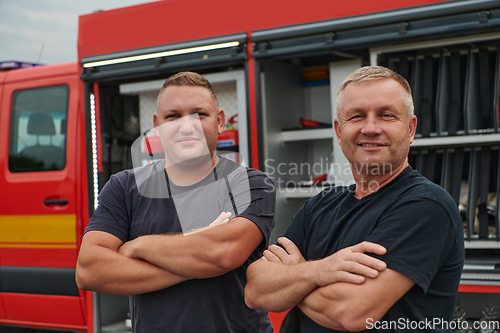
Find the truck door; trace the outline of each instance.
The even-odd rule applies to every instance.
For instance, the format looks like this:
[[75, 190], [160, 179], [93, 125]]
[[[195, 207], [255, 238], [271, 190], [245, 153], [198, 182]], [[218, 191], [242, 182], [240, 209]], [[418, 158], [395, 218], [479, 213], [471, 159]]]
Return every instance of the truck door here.
[[[0, 222], [0, 293], [4, 307], [4, 315], [0, 314], [0, 323], [79, 329], [83, 328], [84, 322], [79, 295], [74, 276], [77, 253], [76, 227], [77, 223], [76, 182], [76, 152], [78, 92], [78, 78], [75, 66], [50, 68], [50, 72], [42, 75], [44, 69], [40, 68], [38, 78], [23, 78], [24, 70], [14, 70], [8, 74], [0, 101], [1, 105], [0, 136], [0, 185], [1, 189]], [[57, 76], [58, 68], [63, 72]]]

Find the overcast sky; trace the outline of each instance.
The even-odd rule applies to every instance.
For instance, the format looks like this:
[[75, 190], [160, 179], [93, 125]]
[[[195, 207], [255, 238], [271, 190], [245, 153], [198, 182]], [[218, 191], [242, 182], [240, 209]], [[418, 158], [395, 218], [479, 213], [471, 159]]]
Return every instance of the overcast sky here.
[[73, 61], [77, 61], [77, 50], [78, 16], [100, 10], [108, 10], [153, 1], [151, 0], [0, 0], [0, 62], [14, 60], [28, 62], [38, 62], [44, 64], [50, 64]]

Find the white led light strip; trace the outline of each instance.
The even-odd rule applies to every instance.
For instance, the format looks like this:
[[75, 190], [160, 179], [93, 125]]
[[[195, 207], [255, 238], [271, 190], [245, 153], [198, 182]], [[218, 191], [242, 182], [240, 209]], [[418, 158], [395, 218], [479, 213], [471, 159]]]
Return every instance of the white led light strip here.
[[97, 201], [98, 193], [98, 178], [97, 143], [97, 131], [96, 126], [95, 103], [95, 97], [92, 92], [90, 95], [90, 101], [91, 123], [91, 129], [92, 149], [93, 171], [94, 195], [94, 209], [96, 209], [98, 205], [98, 199]]
[[218, 49], [234, 47], [239, 45], [239, 42], [235, 41], [236, 42], [230, 42], [189, 48], [169, 51], [147, 54], [107, 60], [86, 63], [82, 65], [84, 68], [88, 68], [122, 63], [150, 59], [158, 58], [191, 53]]

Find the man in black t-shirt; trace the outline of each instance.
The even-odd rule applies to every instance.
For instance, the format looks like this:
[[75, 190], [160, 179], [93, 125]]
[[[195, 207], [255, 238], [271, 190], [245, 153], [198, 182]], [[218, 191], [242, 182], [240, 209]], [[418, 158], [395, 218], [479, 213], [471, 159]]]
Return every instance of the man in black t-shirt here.
[[272, 332], [272, 326], [266, 311], [249, 309], [245, 304], [243, 290], [246, 280], [246, 270], [250, 263], [261, 257], [267, 246], [274, 222], [275, 189], [269, 178], [262, 172], [244, 167], [215, 154], [218, 136], [222, 132], [225, 120], [224, 112], [220, 109], [211, 85], [206, 79], [195, 73], [183, 72], [170, 77], [164, 84], [158, 95], [157, 112], [154, 116], [155, 134], [160, 137], [166, 159], [136, 169], [123, 171], [112, 176], [99, 195], [99, 204], [84, 234], [77, 264], [76, 280], [80, 288], [104, 293], [130, 295], [130, 309], [133, 331], [138, 333], [167, 332], [267, 332]]
[[337, 93], [337, 118], [334, 124], [338, 141], [350, 165], [355, 184], [326, 190], [306, 202], [296, 215], [285, 235], [278, 240], [281, 246], [271, 245], [262, 258], [251, 265], [247, 271], [246, 302], [250, 307], [275, 311], [283, 311], [297, 305], [304, 314], [300, 332], [362, 331], [395, 332], [417, 331], [422, 332], [451, 332], [453, 315], [464, 258], [463, 230], [458, 209], [449, 194], [411, 169], [408, 163], [409, 146], [414, 137], [417, 121], [414, 113], [410, 87], [404, 78], [390, 70], [379, 66], [368, 66], [358, 70], [346, 78]]

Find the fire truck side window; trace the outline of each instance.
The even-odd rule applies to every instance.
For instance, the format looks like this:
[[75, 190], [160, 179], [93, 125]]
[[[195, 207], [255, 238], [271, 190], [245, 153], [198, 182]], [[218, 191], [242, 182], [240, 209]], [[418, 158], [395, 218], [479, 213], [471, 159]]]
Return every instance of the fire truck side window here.
[[14, 92], [12, 99], [9, 151], [9, 168], [11, 172], [51, 171], [64, 169], [66, 162], [66, 130], [68, 107], [69, 88], [65, 85], [58, 85], [49, 87], [21, 90]]

